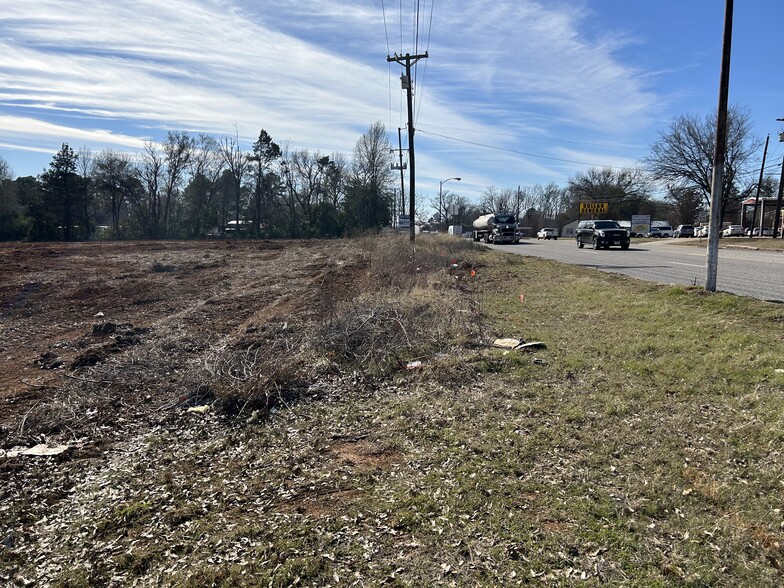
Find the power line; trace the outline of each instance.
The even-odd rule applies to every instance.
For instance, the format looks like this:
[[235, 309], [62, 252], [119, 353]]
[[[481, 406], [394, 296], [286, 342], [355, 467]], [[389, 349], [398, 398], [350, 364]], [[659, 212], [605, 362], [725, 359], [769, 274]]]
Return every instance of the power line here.
[[626, 145], [605, 143], [601, 143], [544, 137], [533, 135], [529, 135], [517, 133], [507, 133], [500, 131], [488, 131], [476, 129], [470, 129], [448, 126], [428, 124], [423, 122], [421, 126], [427, 127], [451, 129], [450, 130], [484, 134], [491, 134], [495, 136], [507, 136], [511, 137], [554, 142], [581, 145], [596, 147], [601, 147], [613, 149], [622, 149], [626, 150], [633, 149], [636, 147]]
[[562, 162], [582, 165], [586, 165], [594, 167], [616, 169], [621, 170], [628, 169], [628, 167], [614, 166], [613, 165], [601, 164], [572, 160], [524, 152], [512, 149], [494, 146], [466, 140], [437, 133], [421, 130], [419, 131], [426, 134], [432, 135], [459, 142], [482, 147], [495, 150], [513, 153], [526, 156]]
[[414, 53], [417, 54], [419, 53], [419, 31], [420, 9], [420, 0], [416, 0], [415, 21], [415, 26], [414, 49]]
[[390, 52], [390, 47], [388, 30], [386, 18], [386, 11], [385, 9], [384, 0], [381, 0], [384, 29], [386, 40], [387, 50], [387, 54], [391, 53]]
[[400, 0], [399, 5], [399, 17], [400, 39], [400, 46], [399, 48], [402, 53], [403, 41], [403, 11], [402, 0]]
[[[421, 105], [424, 99], [424, 93], [423, 89], [425, 85], [425, 79], [427, 72], [428, 62], [425, 61], [422, 76], [422, 81], [417, 87], [419, 90], [415, 96], [415, 100], [417, 104], [415, 122], [418, 124]], [[427, 43], [425, 53], [429, 53], [430, 45], [430, 40], [432, 32], [433, 15], [434, 11], [434, 0], [431, 0], [431, 8], [427, 36]], [[418, 67], [417, 72], [418, 74]]]

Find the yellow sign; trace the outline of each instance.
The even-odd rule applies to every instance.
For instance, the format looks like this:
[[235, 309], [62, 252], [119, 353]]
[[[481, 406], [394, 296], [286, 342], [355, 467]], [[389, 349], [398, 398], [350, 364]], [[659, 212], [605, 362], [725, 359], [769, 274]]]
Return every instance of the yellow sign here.
[[605, 214], [608, 212], [609, 204], [608, 202], [582, 202], [582, 200], [579, 204], [580, 208], [580, 214]]

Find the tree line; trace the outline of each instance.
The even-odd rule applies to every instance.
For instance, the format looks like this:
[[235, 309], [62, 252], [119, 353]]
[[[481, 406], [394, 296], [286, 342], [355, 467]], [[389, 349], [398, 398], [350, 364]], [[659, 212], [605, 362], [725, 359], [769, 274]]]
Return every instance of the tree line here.
[[[340, 154], [325, 155], [279, 145], [263, 129], [249, 151], [242, 150], [237, 135], [218, 138], [171, 131], [162, 143], [148, 142], [138, 156], [107, 150], [94, 154], [84, 147], [77, 152], [65, 143], [40, 176], [12, 179], [7, 163], [0, 157], [0, 239], [61, 240], [100, 238], [200, 238], [206, 236], [286, 237], [291, 238], [335, 237], [393, 226], [395, 214], [405, 211], [405, 200], [396, 189], [385, 125], [376, 122], [357, 140], [351, 160]], [[608, 218], [627, 219], [638, 213], [674, 223], [695, 224], [710, 203], [715, 116], [684, 115], [676, 117], [653, 145], [637, 168], [592, 168], [575, 174], [564, 186], [553, 183], [498, 189], [489, 186], [476, 202], [449, 190], [429, 202], [433, 215], [419, 204], [417, 223], [442, 230], [448, 223], [468, 225], [481, 214], [493, 211], [514, 211], [522, 224], [536, 230], [547, 224], [564, 224], [579, 217], [580, 201], [608, 201]], [[741, 201], [758, 190], [763, 198], [776, 195], [777, 180], [766, 176], [758, 188], [752, 162], [761, 142], [751, 136], [749, 112], [735, 106], [730, 110], [721, 217], [738, 213]]]
[[391, 223], [396, 203], [388, 158], [390, 147], [383, 124], [375, 123], [357, 141], [351, 161], [339, 154], [326, 155], [280, 145], [263, 129], [249, 151], [243, 150], [237, 135], [217, 138], [204, 134], [192, 135], [184, 131], [169, 132], [164, 142], [147, 142], [137, 156], [108, 149], [95, 154], [85, 148], [76, 151], [65, 142], [41, 175], [12, 179], [8, 164], [0, 157], [0, 239], [67, 240], [102, 238], [132, 239], [191, 238], [228, 235], [261, 238], [289, 237], [294, 238], [329, 237], [379, 229]]

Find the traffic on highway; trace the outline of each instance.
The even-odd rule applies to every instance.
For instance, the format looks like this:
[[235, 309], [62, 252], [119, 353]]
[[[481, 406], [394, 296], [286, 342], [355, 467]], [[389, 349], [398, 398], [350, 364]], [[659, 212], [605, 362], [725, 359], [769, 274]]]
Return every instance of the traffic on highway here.
[[[573, 237], [554, 240], [522, 239], [519, 245], [489, 245], [494, 249], [521, 255], [546, 258], [608, 272], [613, 272], [652, 282], [670, 284], [704, 286], [706, 278], [707, 239], [661, 240], [640, 241], [632, 240], [628, 249], [613, 248], [607, 249], [579, 248]], [[737, 243], [721, 243], [718, 258], [717, 285], [718, 290], [769, 301], [784, 302], [784, 251], [770, 251], [758, 250], [745, 246], [739, 238]]]

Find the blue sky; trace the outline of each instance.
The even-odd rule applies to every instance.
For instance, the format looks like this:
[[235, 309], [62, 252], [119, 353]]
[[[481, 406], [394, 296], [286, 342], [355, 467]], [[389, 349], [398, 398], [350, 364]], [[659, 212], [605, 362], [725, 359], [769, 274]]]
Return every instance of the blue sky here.
[[[717, 105], [724, 9], [722, 0], [541, 0], [421, 0], [419, 42], [415, 47], [415, 0], [345, 0], [339, 3], [320, 0], [166, 0], [137, 0], [132, 3], [70, 0], [0, 1], [0, 153], [17, 176], [40, 174], [63, 141], [78, 148], [139, 151], [146, 140], [161, 140], [169, 130], [203, 131], [220, 136], [237, 134], [247, 149], [263, 127], [278, 142], [291, 148], [350, 155], [359, 136], [377, 120], [385, 124], [396, 147], [398, 129], [406, 124], [405, 99], [399, 83], [400, 66], [386, 62], [387, 54], [428, 51], [430, 57], [415, 66], [417, 191], [425, 198], [437, 195], [440, 179], [463, 177], [445, 188], [475, 199], [489, 186], [501, 189], [553, 181], [560, 184], [592, 166], [632, 166], [639, 160], [675, 116], [687, 113], [709, 115]], [[735, 3], [730, 103], [748, 108], [759, 141], [772, 134], [769, 161], [781, 162], [784, 144], [777, 142], [784, 110], [782, 66], [784, 3], [779, 0], [749, 0]]]

